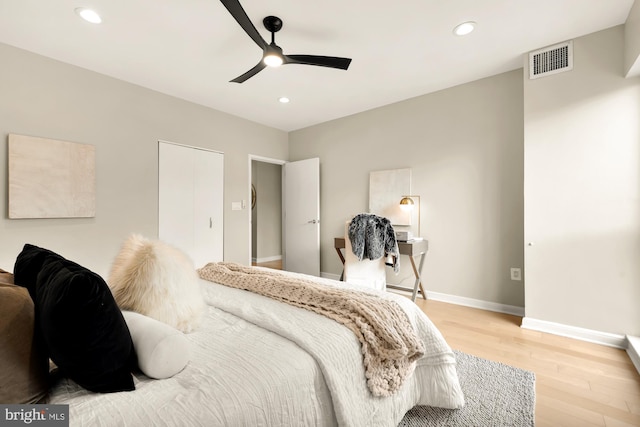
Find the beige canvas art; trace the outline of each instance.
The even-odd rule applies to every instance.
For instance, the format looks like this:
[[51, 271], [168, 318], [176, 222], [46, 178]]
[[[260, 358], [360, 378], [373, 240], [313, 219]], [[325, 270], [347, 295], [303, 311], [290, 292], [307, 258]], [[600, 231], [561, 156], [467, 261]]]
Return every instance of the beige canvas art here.
[[399, 203], [402, 197], [411, 193], [411, 168], [401, 169], [376, 171], [370, 172], [369, 203], [369, 212], [389, 219], [393, 225], [411, 225], [411, 213], [401, 209]]
[[95, 147], [91, 145], [22, 135], [10, 134], [8, 144], [9, 188], [9, 218], [54, 218], [95, 217]]

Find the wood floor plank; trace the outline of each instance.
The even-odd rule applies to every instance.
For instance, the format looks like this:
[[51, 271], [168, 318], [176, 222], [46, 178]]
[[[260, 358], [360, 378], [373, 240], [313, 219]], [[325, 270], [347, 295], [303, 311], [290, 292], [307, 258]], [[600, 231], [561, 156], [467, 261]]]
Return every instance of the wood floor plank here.
[[561, 351], [550, 351], [546, 349], [533, 350], [530, 356], [534, 359], [556, 363], [560, 365], [573, 366], [579, 366], [579, 369], [596, 375], [607, 376], [623, 379], [629, 379], [629, 366], [622, 366], [611, 363], [604, 363], [587, 356], [582, 356], [575, 353], [571, 354]]
[[537, 391], [541, 395], [553, 397], [556, 401], [593, 413], [596, 413], [620, 421], [636, 425], [640, 425], [640, 416], [631, 413], [628, 407], [624, 401], [620, 402], [620, 398], [616, 396], [606, 396], [599, 394], [573, 390], [569, 392], [552, 387], [545, 384], [538, 384]]
[[637, 424], [631, 424], [606, 416], [605, 417], [605, 422], [607, 427], [636, 427], [639, 425]]
[[606, 422], [601, 414], [575, 407], [547, 396], [538, 394], [536, 408], [536, 426], [543, 424], [549, 425], [555, 427], [591, 427], [595, 426], [600, 427], [606, 427]]

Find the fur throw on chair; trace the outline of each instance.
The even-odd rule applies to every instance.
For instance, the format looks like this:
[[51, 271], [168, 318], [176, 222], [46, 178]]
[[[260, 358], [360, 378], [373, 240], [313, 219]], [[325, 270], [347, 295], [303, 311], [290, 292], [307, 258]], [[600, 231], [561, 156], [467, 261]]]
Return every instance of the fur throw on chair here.
[[113, 262], [108, 282], [116, 302], [121, 309], [137, 312], [169, 325], [186, 333], [193, 331], [199, 326], [205, 307], [204, 301], [200, 288], [198, 275], [191, 259], [180, 250], [164, 242], [156, 240], [149, 240], [135, 233], [127, 239]]
[[372, 214], [357, 214], [351, 221], [348, 228], [348, 234], [352, 247], [353, 253], [361, 260], [366, 257], [371, 260], [378, 259], [383, 256], [388, 255], [394, 256], [395, 259], [393, 265], [395, 273], [399, 272], [399, 252], [394, 229], [389, 219]]

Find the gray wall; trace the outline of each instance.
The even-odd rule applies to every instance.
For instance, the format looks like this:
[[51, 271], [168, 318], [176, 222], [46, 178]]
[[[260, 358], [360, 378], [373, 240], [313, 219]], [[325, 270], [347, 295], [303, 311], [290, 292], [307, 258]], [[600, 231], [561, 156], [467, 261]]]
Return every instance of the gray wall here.
[[525, 169], [525, 240], [534, 244], [526, 248], [526, 317], [610, 333], [640, 335], [640, 128], [640, 77], [624, 78], [624, 28], [620, 26], [574, 40], [574, 70], [534, 80], [524, 79]]
[[[342, 267], [333, 247], [333, 238], [344, 234], [344, 222], [355, 214], [368, 211], [369, 175], [370, 171], [401, 168], [412, 168], [412, 193], [421, 196], [421, 234], [431, 243], [424, 270], [426, 290], [521, 307], [524, 303], [523, 282], [510, 281], [510, 267], [523, 267], [523, 122], [522, 69], [499, 75], [329, 122], [290, 133], [290, 160], [319, 157], [321, 168], [321, 272], [339, 275]], [[388, 282], [410, 287], [413, 283], [409, 261], [403, 256], [400, 277], [390, 276]]]
[[[88, 267], [103, 275], [107, 273], [120, 245], [129, 233], [137, 232], [151, 238], [157, 238], [157, 174], [157, 140], [163, 140], [225, 152], [224, 256], [227, 261], [249, 263], [251, 242], [248, 210], [231, 211], [231, 202], [245, 200], [250, 208], [249, 154], [273, 158], [288, 159], [288, 138], [287, 133], [207, 108], [5, 45], [0, 43], [0, 164], [4, 172], [0, 174], [0, 268], [12, 271], [15, 258], [26, 241], [49, 248]], [[91, 144], [96, 147], [97, 187], [96, 218], [83, 219], [9, 220], [7, 216], [7, 137], [8, 133], [15, 133]]]

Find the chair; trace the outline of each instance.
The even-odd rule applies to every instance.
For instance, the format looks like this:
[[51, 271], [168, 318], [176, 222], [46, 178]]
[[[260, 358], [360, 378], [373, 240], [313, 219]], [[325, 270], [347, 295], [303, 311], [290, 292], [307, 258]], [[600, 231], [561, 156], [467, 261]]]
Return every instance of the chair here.
[[[371, 214], [361, 214], [346, 222], [345, 229], [345, 256], [344, 275], [343, 280], [348, 283], [380, 290], [386, 290], [386, 261], [387, 255], [392, 255], [399, 256], [391, 251], [384, 251], [380, 257], [372, 260], [365, 255], [361, 259], [354, 253], [349, 235], [349, 228], [352, 221], [365, 220], [370, 218], [377, 219], [382, 219]], [[365, 239], [365, 247], [371, 242], [366, 241], [372, 235], [370, 232], [360, 237]], [[397, 253], [397, 244], [395, 244], [395, 235], [390, 224], [394, 246]], [[385, 233], [386, 229], [375, 230], [376, 233]], [[384, 241], [383, 235], [376, 236]]]

